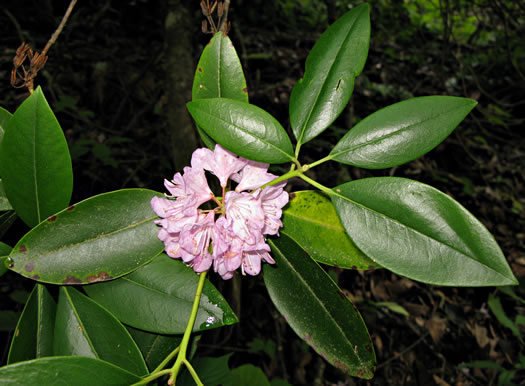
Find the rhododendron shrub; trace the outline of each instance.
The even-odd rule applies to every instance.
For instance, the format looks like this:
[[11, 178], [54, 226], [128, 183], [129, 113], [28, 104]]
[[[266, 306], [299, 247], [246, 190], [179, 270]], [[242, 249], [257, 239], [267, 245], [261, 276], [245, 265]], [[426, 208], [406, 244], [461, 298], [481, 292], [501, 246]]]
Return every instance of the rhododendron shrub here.
[[[15, 214], [31, 228], [14, 246], [0, 244], [5, 267], [36, 283], [14, 332], [6, 366], [0, 368], [0, 379], [13, 384], [54, 384], [58, 376], [63, 384], [90, 384], [94, 373], [107, 384], [146, 384], [160, 379], [174, 385], [183, 365], [197, 384], [208, 383], [206, 368], [194, 368], [193, 363], [219, 363], [194, 360], [190, 339], [193, 334], [235, 323], [239, 320], [218, 290], [206, 278], [208, 273], [222, 279], [261, 274], [272, 302], [297, 334], [329, 363], [350, 375], [371, 379], [375, 369], [375, 355], [368, 331], [358, 311], [319, 264], [358, 269], [379, 268], [428, 284], [455, 286], [497, 286], [518, 284], [494, 238], [476, 218], [449, 196], [425, 184], [408, 179], [392, 177], [365, 178], [325, 187], [310, 176], [308, 171], [327, 161], [368, 169], [392, 168], [417, 158], [440, 144], [477, 104], [472, 99], [444, 96], [423, 96], [401, 101], [371, 114], [349, 129], [325, 157], [308, 164], [303, 161], [302, 150], [322, 134], [344, 110], [353, 92], [354, 82], [365, 66], [370, 37], [369, 7], [365, 4], [351, 9], [324, 32], [307, 58], [304, 75], [295, 85], [290, 97], [288, 132], [271, 114], [249, 103], [243, 70], [230, 38], [220, 31], [203, 50], [195, 74], [191, 100], [187, 106], [205, 146], [194, 151], [190, 165], [165, 182], [166, 193], [143, 189], [123, 189], [94, 196], [78, 203], [70, 204], [73, 181], [70, 155], [63, 133], [39, 87], [12, 113], [0, 108], [0, 158], [2, 229], [9, 226]], [[286, 183], [296, 177], [311, 185], [312, 189], [287, 193]], [[267, 170], [275, 163], [288, 172], [276, 176]], [[229, 384], [227, 377], [218, 383]]]

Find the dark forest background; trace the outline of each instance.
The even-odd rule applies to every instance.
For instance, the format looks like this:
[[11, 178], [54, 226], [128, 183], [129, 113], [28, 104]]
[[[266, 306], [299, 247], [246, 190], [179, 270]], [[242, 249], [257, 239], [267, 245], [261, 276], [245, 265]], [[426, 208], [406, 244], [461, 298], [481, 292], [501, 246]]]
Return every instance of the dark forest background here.
[[[348, 107], [327, 132], [303, 148], [303, 163], [323, 157], [343, 134], [357, 122], [378, 109], [406, 98], [427, 95], [454, 95], [477, 99], [478, 106], [444, 143], [420, 159], [390, 170], [368, 171], [328, 162], [311, 171], [317, 180], [329, 186], [372, 175], [404, 176], [430, 184], [452, 196], [481, 220], [494, 235], [520, 282], [525, 275], [525, 155], [525, 2], [508, 0], [370, 0], [372, 27], [370, 54]], [[191, 86], [198, 57], [211, 35], [201, 32], [202, 13], [197, 0], [137, 0], [133, 1], [83, 0], [77, 4], [66, 27], [49, 52], [49, 60], [34, 83], [41, 86], [64, 131], [70, 147], [75, 175], [74, 202], [101, 192], [128, 187], [146, 187], [163, 192], [163, 181], [188, 164], [191, 153], [200, 143], [184, 105], [191, 99]], [[230, 368], [249, 362], [261, 368], [270, 379], [278, 377], [296, 385], [479, 385], [525, 383], [525, 346], [521, 337], [525, 323], [524, 288], [447, 288], [420, 284], [385, 271], [347, 271], [325, 267], [360, 309], [375, 345], [378, 362], [376, 378], [370, 382], [348, 377], [329, 365], [295, 335], [270, 302], [261, 278], [246, 277], [226, 282], [213, 279], [241, 319], [240, 325], [204, 333], [199, 348], [202, 355], [219, 356], [231, 351]], [[306, 55], [327, 26], [358, 2], [335, 0], [230, 0], [231, 38], [241, 59], [248, 85], [250, 102], [269, 111], [289, 130], [288, 103], [293, 84], [302, 76]], [[26, 90], [12, 88], [9, 81], [15, 51], [23, 40], [40, 52], [59, 23], [70, 2], [46, 0], [3, 0], [0, 6], [0, 105], [13, 112], [27, 95]], [[0, 279], [1, 364], [5, 364], [10, 336], [31, 287], [9, 272]], [[7, 235], [13, 245], [25, 226], [17, 222]], [[472, 360], [492, 369], [459, 366]], [[501, 303], [501, 309], [488, 302], [491, 295]], [[294, 191], [307, 187], [292, 180]]]

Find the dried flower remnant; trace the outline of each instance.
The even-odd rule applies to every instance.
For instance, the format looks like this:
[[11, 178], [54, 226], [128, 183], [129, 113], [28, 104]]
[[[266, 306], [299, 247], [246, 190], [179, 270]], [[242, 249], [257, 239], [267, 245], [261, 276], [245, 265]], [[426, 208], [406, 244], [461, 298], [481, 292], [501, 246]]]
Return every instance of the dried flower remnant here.
[[[275, 263], [269, 253], [270, 249], [265, 239], [264, 235], [277, 235], [281, 224], [282, 207], [290, 200], [288, 194], [284, 189], [286, 181], [259, 189], [277, 177], [267, 171], [269, 165], [241, 158], [216, 144], [214, 151], [204, 148], [198, 149], [192, 154], [191, 167], [185, 167], [182, 174], [176, 173], [172, 181], [165, 181], [165, 185], [170, 194], [166, 198], [154, 197], [151, 202], [152, 208], [161, 219], [155, 222], [162, 227], [158, 233], [159, 239], [164, 242], [166, 253], [173, 258], [179, 258], [198, 272], [204, 272], [212, 267], [224, 279], [230, 279], [239, 267], [243, 274], [256, 275], [261, 271], [261, 262]], [[222, 189], [222, 196], [216, 197], [209, 187], [206, 179], [205, 170], [210, 172], [218, 178]], [[212, 209], [202, 209], [201, 205], [210, 201], [214, 202], [216, 207]], [[237, 183], [235, 190], [229, 190], [230, 180]]]

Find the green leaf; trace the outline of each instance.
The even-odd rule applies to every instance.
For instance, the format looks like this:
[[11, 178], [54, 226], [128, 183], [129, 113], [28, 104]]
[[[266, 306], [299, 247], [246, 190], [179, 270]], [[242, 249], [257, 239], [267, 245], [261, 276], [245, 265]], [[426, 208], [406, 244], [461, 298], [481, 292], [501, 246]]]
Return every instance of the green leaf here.
[[148, 332], [133, 328], [128, 326], [127, 329], [141, 351], [150, 371], [152, 371], [176, 348], [180, 345], [182, 339], [182, 335], [165, 335]]
[[13, 208], [9, 202], [9, 201], [5, 193], [2, 180], [0, 178], [0, 211], [4, 211], [13, 210]]
[[8, 245], [2, 242], [0, 242], [0, 276], [1, 276], [7, 272], [9, 263], [7, 260], [7, 255], [11, 252], [12, 248]]
[[405, 308], [398, 304], [394, 302], [371, 302], [374, 306], [379, 307], [384, 307], [390, 309], [391, 311], [399, 314], [408, 317], [409, 315], [408, 311]]
[[157, 237], [158, 228], [152, 221], [157, 218], [151, 207], [150, 201], [153, 196], [162, 194], [146, 189], [125, 189], [102, 194], [89, 198], [50, 217], [25, 235], [16, 245], [10, 255], [14, 264], [12, 270], [26, 277], [48, 283], [63, 284], [83, 284], [111, 280], [134, 270], [150, 261], [164, 249], [164, 245]]
[[53, 336], [56, 308], [56, 303], [45, 286], [40, 284], [36, 284], [28, 299], [17, 325], [11, 344], [7, 362], [9, 364], [53, 355]]
[[342, 138], [330, 153], [332, 159], [342, 163], [370, 169], [388, 168], [402, 164], [417, 158], [431, 150], [444, 140], [475, 106], [477, 102], [471, 99], [448, 96], [429, 96], [409, 99], [384, 108], [370, 115], [361, 121]]
[[509, 328], [519, 341], [523, 344], [524, 342], [521, 336], [519, 329], [509, 317], [508, 317], [503, 309], [500, 298], [492, 294], [490, 294], [488, 298], [488, 305], [491, 310], [501, 324], [506, 327]]
[[506, 370], [500, 373], [498, 379], [498, 386], [514, 386], [517, 385], [511, 381], [514, 377], [517, 371], [517, 369], [513, 369], [511, 370]]
[[198, 126], [196, 126], [197, 130], [198, 133], [202, 141], [206, 147], [213, 151], [215, 147], [216, 143], [211, 137], [207, 135], [205, 131], [204, 131]]
[[16, 219], [17, 217], [16, 213], [13, 211], [5, 211], [7, 212], [0, 213], [0, 238], [4, 236], [4, 235], [7, 231], [12, 225]]
[[[195, 74], [192, 91], [192, 100], [211, 98], [229, 98], [239, 100], [244, 102], [248, 102], [248, 94], [247, 87], [241, 64], [234, 47], [229, 37], [221, 32], [217, 32], [203, 50]], [[207, 147], [213, 150], [215, 146], [215, 142], [199, 127], [196, 128], [202, 140]]]
[[68, 205], [72, 194], [73, 181], [71, 160], [67, 144], [61, 128], [49, 106], [39, 86], [22, 104], [15, 112], [7, 125], [0, 149], [0, 159], [1, 173], [6, 194], [17, 214], [28, 226], [33, 227], [46, 218], [64, 208]]
[[398, 274], [422, 282], [439, 285], [462, 286], [492, 286], [518, 284], [494, 238], [478, 220], [458, 203], [445, 194], [427, 185], [409, 179], [392, 177], [379, 177], [358, 180], [341, 185], [334, 189], [334, 194], [331, 198], [346, 230], [358, 247], [368, 256], [382, 266]]
[[369, 9], [367, 4], [362, 4], [349, 11], [327, 29], [313, 47], [306, 61], [304, 77], [296, 83], [292, 91], [290, 99], [290, 122], [298, 144], [306, 143], [318, 135], [331, 125], [346, 106], [352, 94], [354, 86], [354, 79], [361, 73], [367, 57], [370, 37], [370, 30]]
[[253, 105], [241, 101], [224, 98], [213, 98], [192, 101], [187, 104], [187, 108], [199, 127], [203, 129], [211, 138], [229, 150], [245, 158], [261, 162], [274, 163], [284, 163], [294, 160], [293, 148], [289, 137], [284, 129], [276, 119], [267, 112]]
[[12, 114], [4, 108], [0, 107], [0, 145], [1, 143], [4, 135], [5, 129], [9, 121], [12, 116]]
[[137, 375], [144, 375], [148, 373], [144, 360], [139, 349], [123, 325], [112, 315], [98, 304], [72, 287], [61, 286], [56, 315], [54, 335], [54, 356], [76, 355], [95, 358], [104, 360], [120, 367]]
[[507, 286], [502, 286], [497, 289], [499, 290], [505, 294], [509, 296], [518, 302], [522, 304], [525, 304], [525, 299], [524, 299], [516, 294], [514, 291], [513, 287]]
[[487, 360], [475, 360], [477, 361], [466, 362], [459, 365], [458, 368], [482, 368], [493, 369], [499, 371], [505, 371], [505, 368], [500, 365], [497, 363]]
[[212, 38], [203, 51], [198, 64], [194, 79], [192, 91], [192, 100], [212, 98], [228, 98], [248, 102], [248, 96], [247, 87], [241, 64], [236, 51], [229, 37], [222, 32], [218, 32]]
[[12, 115], [9, 111], [2, 107], [0, 107], [0, 129], [5, 129], [6, 126]]
[[0, 377], [3, 385], [11, 385], [15, 386], [26, 385], [63, 385], [90, 386], [103, 380], [104, 386], [115, 386], [130, 385], [141, 380], [138, 376], [104, 361], [86, 357], [74, 356], [66, 357], [48, 357], [9, 365], [0, 368]]
[[272, 301], [295, 332], [318, 353], [330, 363], [348, 374], [368, 379], [372, 377], [375, 369], [375, 355], [367, 329], [357, 309], [332, 280], [327, 273], [300, 248], [294, 241], [283, 234], [279, 239], [268, 239], [277, 266], [264, 265], [264, 280]]
[[268, 340], [263, 340], [259, 338], [254, 338], [253, 340], [247, 343], [249, 353], [253, 353], [264, 352], [273, 360], [275, 359], [275, 355], [276, 347], [275, 341], [270, 339]]
[[261, 369], [250, 364], [246, 364], [231, 370], [232, 384], [238, 386], [270, 386], [270, 383], [264, 373]]
[[[193, 270], [180, 261], [172, 259], [163, 253], [147, 265], [126, 276], [114, 281], [84, 287], [87, 294], [112, 312], [121, 321], [126, 324], [139, 329], [164, 334], [179, 334], [184, 332], [191, 310], [198, 281], [198, 277]], [[238, 320], [226, 301], [210, 282], [206, 281], [197, 314], [194, 331], [199, 331], [236, 323]]]
[[[228, 365], [228, 360], [232, 354], [227, 354], [221, 357], [197, 357], [192, 360], [191, 361], [192, 366], [199, 376], [203, 384], [207, 386], [230, 386], [235, 385], [239, 385], [232, 383], [232, 379], [231, 372]], [[184, 386], [194, 386], [195, 382], [189, 373], [186, 370], [177, 381], [177, 385]]]
[[301, 191], [292, 193], [293, 197], [283, 212], [282, 221], [284, 226], [280, 232], [285, 234], [301, 246], [312, 258], [321, 263], [343, 268], [366, 269], [379, 266], [367, 257], [359, 250], [348, 236], [340, 220], [330, 199], [320, 192], [310, 191]]

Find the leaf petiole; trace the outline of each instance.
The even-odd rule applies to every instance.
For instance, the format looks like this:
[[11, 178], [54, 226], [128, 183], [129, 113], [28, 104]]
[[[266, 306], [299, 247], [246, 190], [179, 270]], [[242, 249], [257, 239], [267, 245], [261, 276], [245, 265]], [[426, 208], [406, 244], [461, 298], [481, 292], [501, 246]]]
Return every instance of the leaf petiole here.
[[331, 155], [329, 155], [319, 160], [305, 166], [309, 169], [305, 169], [308, 170], [325, 162], [332, 160], [333, 156]]
[[329, 188], [319, 183], [312, 179], [301, 173], [299, 176], [302, 179], [320, 190], [325, 193], [329, 195], [333, 195], [335, 194], [332, 189]]

